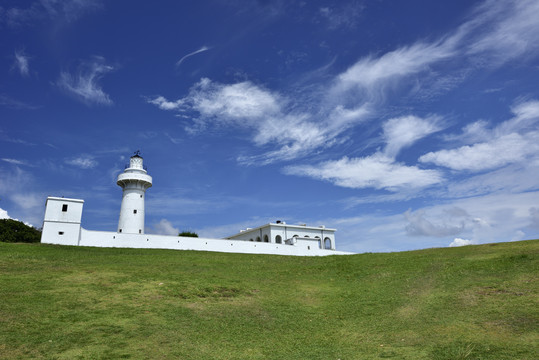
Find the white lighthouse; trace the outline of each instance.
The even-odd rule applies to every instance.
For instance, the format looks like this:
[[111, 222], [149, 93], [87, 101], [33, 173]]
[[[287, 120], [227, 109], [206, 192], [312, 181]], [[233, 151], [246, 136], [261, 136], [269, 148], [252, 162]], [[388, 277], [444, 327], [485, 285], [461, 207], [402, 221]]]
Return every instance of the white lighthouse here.
[[123, 190], [123, 194], [118, 227], [118, 233], [140, 234], [144, 234], [145, 204], [145, 191], [152, 186], [152, 177], [148, 175], [143, 166], [143, 159], [140, 155], [139, 150], [130, 159], [130, 165], [117, 177], [117, 185], [121, 186]]

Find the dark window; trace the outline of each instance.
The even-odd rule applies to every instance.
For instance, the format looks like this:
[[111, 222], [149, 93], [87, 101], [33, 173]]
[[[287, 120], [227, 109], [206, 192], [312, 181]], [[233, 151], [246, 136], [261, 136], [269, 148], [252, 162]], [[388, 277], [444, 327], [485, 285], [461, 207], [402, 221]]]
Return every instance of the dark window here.
[[63, 204], [62, 207], [62, 212], [67, 212], [68, 206], [68, 204]]
[[140, 195], [140, 198], [143, 198], [143, 195]]
[[141, 234], [141, 229], [139, 229], [139, 234]]
[[65, 233], [63, 231], [59, 231], [58, 233], [59, 235], [63, 235]]
[[123, 232], [122, 231], [122, 229], [119, 229], [119, 233]]
[[282, 242], [282, 237], [279, 235], [277, 235], [275, 239], [276, 243], [281, 244]]
[[137, 214], [137, 210], [133, 210], [133, 213], [136, 214]]
[[327, 249], [331, 249], [331, 242], [330, 238], [325, 237], [327, 238], [324, 239], [324, 248]]

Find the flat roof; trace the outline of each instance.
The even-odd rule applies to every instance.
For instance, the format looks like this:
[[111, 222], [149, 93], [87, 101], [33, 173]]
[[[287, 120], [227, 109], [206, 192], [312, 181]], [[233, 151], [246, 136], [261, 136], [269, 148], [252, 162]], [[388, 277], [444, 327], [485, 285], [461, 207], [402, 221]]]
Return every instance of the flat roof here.
[[49, 200], [57, 200], [62, 201], [77, 202], [82, 203], [85, 201], [81, 199], [76, 199], [60, 197], [48, 196], [47, 198], [47, 202]]
[[310, 226], [299, 224], [274, 223], [269, 223], [255, 228], [247, 229], [239, 232], [229, 237], [226, 238], [229, 239], [238, 235], [252, 232], [257, 231], [263, 228], [270, 226], [280, 227], [285, 228], [306, 229], [310, 230], [329, 231], [335, 232], [337, 230], [333, 228], [327, 228], [323, 226]]

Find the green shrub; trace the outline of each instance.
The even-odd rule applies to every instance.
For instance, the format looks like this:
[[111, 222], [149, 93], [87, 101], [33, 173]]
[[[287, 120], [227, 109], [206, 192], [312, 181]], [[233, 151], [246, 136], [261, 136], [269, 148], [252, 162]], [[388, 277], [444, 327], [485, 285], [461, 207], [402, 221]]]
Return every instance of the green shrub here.
[[197, 237], [198, 239], [198, 234], [194, 232], [188, 231], [183, 231], [178, 234], [178, 236], [183, 237]]
[[40, 242], [41, 232], [38, 230], [19, 221], [14, 220], [10, 219], [0, 219], [0, 242], [22, 242], [29, 243]]

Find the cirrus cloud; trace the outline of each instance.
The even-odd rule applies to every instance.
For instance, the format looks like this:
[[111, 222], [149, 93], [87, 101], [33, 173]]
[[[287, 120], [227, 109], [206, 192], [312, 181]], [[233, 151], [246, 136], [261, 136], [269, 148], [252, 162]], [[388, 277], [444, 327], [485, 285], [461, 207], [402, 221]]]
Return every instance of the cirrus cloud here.
[[[434, 164], [456, 170], [480, 171], [499, 168], [511, 164], [536, 159], [539, 152], [539, 131], [529, 131], [534, 128], [539, 121], [539, 101], [534, 100], [518, 104], [511, 109], [515, 116], [501, 123], [493, 129], [489, 130], [485, 121], [479, 121], [465, 127], [461, 136], [464, 141], [475, 140], [480, 142], [451, 149], [445, 149], [424, 154], [419, 158], [420, 162]], [[451, 139], [458, 139], [460, 136], [452, 136]]]
[[383, 189], [391, 191], [396, 191], [421, 188], [438, 183], [442, 181], [442, 176], [437, 170], [427, 170], [421, 169], [415, 166], [407, 166], [396, 162], [392, 159], [380, 153], [370, 156], [359, 158], [352, 158], [344, 157], [339, 160], [333, 161], [328, 161], [315, 166], [309, 165], [299, 165], [286, 167], [283, 173], [291, 175], [306, 176], [322, 180], [329, 181], [339, 186], [351, 188], [368, 188]]
[[77, 99], [87, 104], [112, 105], [113, 102], [107, 94], [101, 89], [100, 81], [106, 73], [113, 71], [114, 67], [105, 63], [105, 59], [99, 56], [95, 56], [89, 61], [82, 62], [76, 73], [62, 71], [56, 85]]

